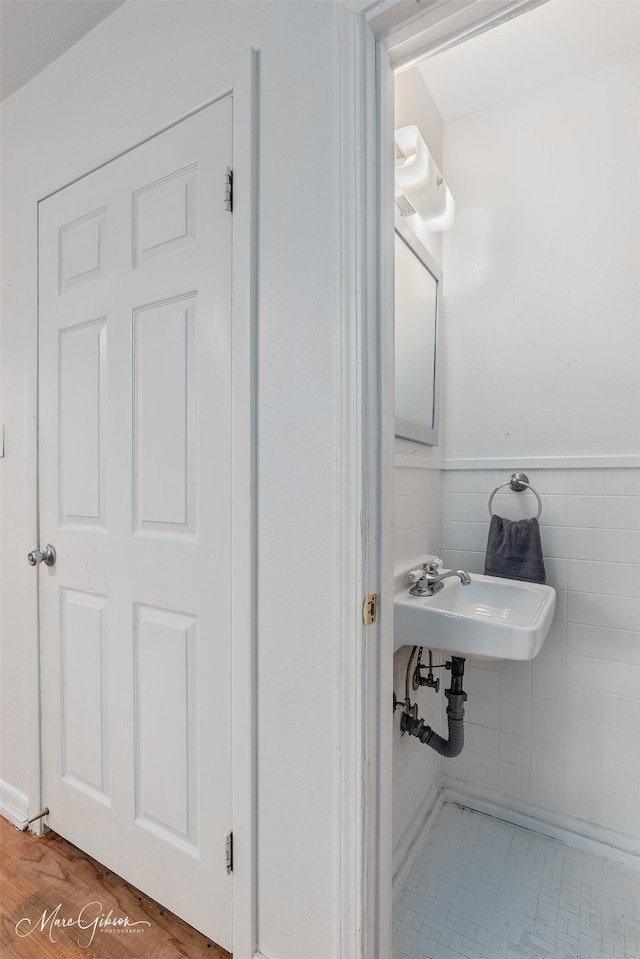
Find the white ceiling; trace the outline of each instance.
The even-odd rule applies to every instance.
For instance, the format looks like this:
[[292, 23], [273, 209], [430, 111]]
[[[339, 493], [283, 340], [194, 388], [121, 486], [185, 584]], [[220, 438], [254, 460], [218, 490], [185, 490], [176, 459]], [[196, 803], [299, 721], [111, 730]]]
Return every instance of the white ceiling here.
[[126, 0], [0, 0], [0, 99], [4, 100], [57, 59], [123, 4]]
[[447, 122], [472, 113], [628, 49], [640, 47], [640, 0], [550, 0], [540, 7], [421, 63], [417, 67], [443, 120]]
[[[623, 50], [640, 44], [640, 0], [550, 0], [541, 6], [482, 35], [423, 62], [418, 68], [444, 120], [448, 121], [466, 115]], [[0, 0], [0, 99], [5, 99], [43, 70], [116, 10], [126, 0]]]

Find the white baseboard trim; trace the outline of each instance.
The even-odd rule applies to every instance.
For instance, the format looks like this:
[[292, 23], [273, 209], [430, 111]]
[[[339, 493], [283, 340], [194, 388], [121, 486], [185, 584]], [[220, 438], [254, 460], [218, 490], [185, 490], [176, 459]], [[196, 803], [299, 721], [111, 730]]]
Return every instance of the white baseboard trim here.
[[394, 901], [400, 891], [417, 855], [428, 836], [429, 831], [442, 804], [442, 786], [438, 777], [427, 793], [407, 827], [393, 849], [392, 860], [393, 879], [392, 884], [392, 896]]
[[0, 779], [0, 814], [15, 826], [21, 829], [28, 816], [28, 797], [14, 787]]
[[640, 872], [640, 843], [635, 839], [575, 818], [541, 809], [525, 801], [513, 799], [486, 790], [462, 785], [458, 786], [444, 785], [441, 796], [442, 802], [451, 802], [560, 841], [576, 849], [620, 863]]

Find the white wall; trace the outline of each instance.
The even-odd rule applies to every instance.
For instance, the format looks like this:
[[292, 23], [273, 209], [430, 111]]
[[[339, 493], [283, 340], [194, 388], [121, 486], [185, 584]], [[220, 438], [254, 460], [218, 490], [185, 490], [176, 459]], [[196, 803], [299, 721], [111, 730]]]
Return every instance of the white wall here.
[[[407, 125], [417, 125], [438, 166], [442, 169], [443, 127], [441, 118], [417, 70], [413, 69], [394, 75], [394, 129]], [[418, 216], [411, 216], [406, 221], [441, 267], [443, 260], [443, 234], [429, 231]], [[395, 442], [395, 453], [435, 461], [440, 459], [442, 452], [441, 447], [434, 447], [396, 437]], [[401, 562], [401, 558], [396, 554], [395, 563]], [[433, 465], [439, 470], [439, 462]]]
[[171, 111], [177, 92], [256, 47], [260, 54], [259, 474], [258, 641], [258, 940], [264, 954], [282, 959], [335, 959], [338, 949], [337, 723], [340, 634], [339, 466], [340, 378], [340, 190], [339, 21], [335, 4], [187, 2], [138, 3], [132, 0], [34, 81], [5, 102], [3, 109], [2, 222], [2, 417], [6, 427], [6, 458], [0, 461], [2, 492], [0, 555], [2, 566], [2, 727], [0, 779], [20, 794], [29, 792], [29, 730], [36, 720], [26, 712], [33, 693], [36, 664], [28, 656], [35, 621], [36, 577], [24, 558], [35, 543], [34, 355], [37, 308], [36, 203], [43, 190], [56, 188], [128, 146], [128, 125], [153, 111], [149, 133], [176, 118]]
[[[638, 57], [624, 56], [551, 82], [445, 126], [446, 173], [457, 201], [456, 226], [445, 237], [444, 259], [446, 280], [444, 433], [443, 544], [445, 564], [482, 572], [488, 531], [487, 497], [514, 470], [524, 468], [543, 498], [542, 539], [549, 581], [559, 591], [555, 623], [541, 653], [531, 664], [472, 662], [468, 673], [468, 746], [459, 758], [440, 764], [446, 782], [471, 791], [488, 790], [507, 806], [532, 806], [541, 819], [570, 822], [575, 829], [640, 852], [640, 470], [615, 468], [615, 456], [640, 454], [640, 126]], [[513, 518], [535, 514], [532, 495], [510, 493], [494, 500], [494, 511]], [[474, 460], [479, 469], [454, 470], [457, 460]], [[511, 463], [511, 469], [491, 470], [493, 456]], [[546, 458], [549, 469], [529, 469], [538, 456]], [[571, 456], [593, 456], [589, 470]]]
[[[394, 129], [409, 125], [416, 125], [419, 130], [440, 170], [443, 171], [443, 123], [436, 106], [417, 68], [412, 69], [396, 74], [394, 85]], [[407, 222], [441, 267], [443, 260], [443, 232], [430, 232], [418, 215], [407, 218]]]
[[625, 56], [584, 69], [446, 125], [443, 142], [446, 176], [457, 202], [455, 226], [445, 236], [445, 379], [443, 444], [448, 458], [522, 457], [637, 453], [640, 434], [640, 323], [637, 316], [640, 299], [640, 177], [640, 73], [638, 56]]

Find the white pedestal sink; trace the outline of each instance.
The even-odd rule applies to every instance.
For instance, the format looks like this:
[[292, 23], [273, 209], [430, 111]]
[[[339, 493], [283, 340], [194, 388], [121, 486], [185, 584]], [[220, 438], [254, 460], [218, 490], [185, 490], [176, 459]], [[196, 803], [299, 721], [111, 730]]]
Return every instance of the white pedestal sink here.
[[464, 586], [456, 576], [444, 580], [444, 588], [432, 596], [411, 596], [406, 575], [410, 566], [404, 574], [397, 575], [394, 596], [394, 648], [418, 645], [464, 657], [469, 656], [497, 659], [532, 660], [540, 650], [552, 624], [556, 598], [555, 590], [550, 586], [516, 581], [471, 573], [471, 585]]

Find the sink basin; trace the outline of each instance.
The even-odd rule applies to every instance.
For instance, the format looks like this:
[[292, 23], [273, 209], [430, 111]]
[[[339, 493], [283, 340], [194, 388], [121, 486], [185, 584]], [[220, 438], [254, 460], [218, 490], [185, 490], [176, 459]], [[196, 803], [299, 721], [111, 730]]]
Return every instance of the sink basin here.
[[394, 598], [394, 646], [423, 646], [457, 655], [496, 659], [532, 660], [540, 650], [552, 624], [556, 598], [555, 591], [551, 586], [516, 581], [471, 573], [471, 585], [463, 586], [457, 577], [445, 579], [444, 588], [431, 597], [411, 596], [405, 574], [402, 584], [396, 586]]

